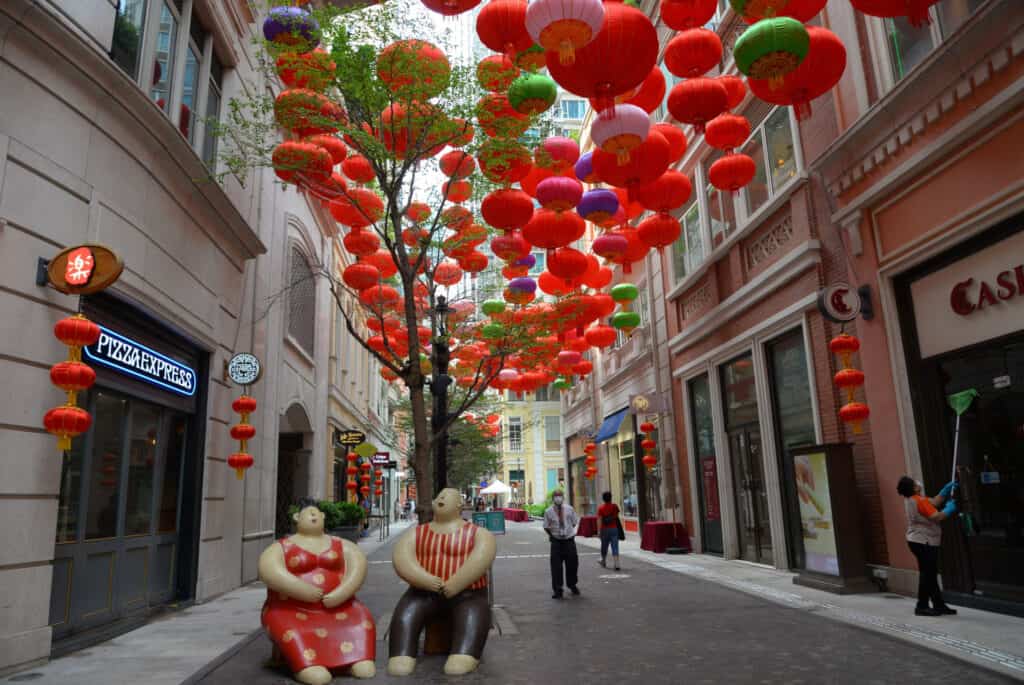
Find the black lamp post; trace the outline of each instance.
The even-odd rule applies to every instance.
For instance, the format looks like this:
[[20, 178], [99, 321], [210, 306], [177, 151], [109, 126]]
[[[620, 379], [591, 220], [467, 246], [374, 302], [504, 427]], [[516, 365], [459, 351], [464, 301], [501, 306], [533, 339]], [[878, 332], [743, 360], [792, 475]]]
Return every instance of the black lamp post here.
[[434, 439], [434, 472], [435, 494], [447, 487], [447, 432], [444, 427], [448, 417], [448, 388], [452, 381], [448, 373], [450, 350], [448, 344], [447, 318], [451, 311], [444, 296], [438, 296], [434, 309], [437, 323], [437, 334], [432, 347], [432, 358], [433, 373], [431, 383], [431, 390], [433, 397], [432, 428]]

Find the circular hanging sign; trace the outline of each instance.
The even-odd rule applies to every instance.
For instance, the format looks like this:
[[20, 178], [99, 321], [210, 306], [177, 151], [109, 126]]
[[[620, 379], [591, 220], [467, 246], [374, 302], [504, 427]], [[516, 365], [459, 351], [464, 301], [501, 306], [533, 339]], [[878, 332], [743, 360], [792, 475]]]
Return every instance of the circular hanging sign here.
[[828, 319], [837, 323], [844, 323], [856, 319], [861, 310], [861, 297], [857, 290], [846, 283], [839, 282], [819, 290], [817, 303], [819, 311]]
[[252, 385], [261, 377], [262, 369], [261, 363], [257, 357], [250, 353], [240, 353], [233, 356], [228, 363], [228, 374], [232, 381], [238, 385], [245, 386]]
[[366, 458], [371, 457], [377, 453], [377, 447], [371, 443], [367, 442], [363, 442], [355, 447], [353, 451], [361, 457]]
[[85, 244], [67, 248], [58, 253], [47, 265], [47, 279], [57, 290], [66, 294], [89, 294], [99, 292], [114, 283], [122, 273], [124, 266], [122, 259], [108, 247], [96, 244]]

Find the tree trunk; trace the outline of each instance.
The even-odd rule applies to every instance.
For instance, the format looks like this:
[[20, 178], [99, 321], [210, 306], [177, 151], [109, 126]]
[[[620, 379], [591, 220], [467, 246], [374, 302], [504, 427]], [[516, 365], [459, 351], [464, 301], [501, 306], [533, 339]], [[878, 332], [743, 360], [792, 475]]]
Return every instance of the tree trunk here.
[[428, 428], [428, 422], [424, 389], [421, 384], [419, 388], [409, 388], [412, 419], [414, 446], [413, 468], [416, 478], [416, 511], [419, 522], [423, 523], [429, 520], [432, 508], [433, 490], [433, 463]]

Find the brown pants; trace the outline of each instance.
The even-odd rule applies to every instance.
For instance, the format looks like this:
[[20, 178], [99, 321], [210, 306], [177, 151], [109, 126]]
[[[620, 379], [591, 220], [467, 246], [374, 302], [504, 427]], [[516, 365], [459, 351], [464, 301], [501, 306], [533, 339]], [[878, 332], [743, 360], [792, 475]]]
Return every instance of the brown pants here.
[[389, 657], [406, 656], [416, 658], [418, 651], [419, 637], [429, 619], [446, 613], [450, 613], [452, 625], [452, 641], [451, 654], [466, 654], [480, 660], [487, 639], [491, 623], [491, 613], [486, 589], [465, 590], [455, 597], [449, 599], [435, 593], [409, 588], [396, 605], [389, 628]]

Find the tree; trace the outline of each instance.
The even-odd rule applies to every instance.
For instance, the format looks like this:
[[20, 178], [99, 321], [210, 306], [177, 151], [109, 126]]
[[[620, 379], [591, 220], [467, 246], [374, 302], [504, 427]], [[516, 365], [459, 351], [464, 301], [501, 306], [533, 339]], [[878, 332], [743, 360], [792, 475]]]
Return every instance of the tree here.
[[[523, 139], [538, 139], [538, 118], [514, 110], [505, 94], [482, 91], [471, 65], [451, 63], [440, 47], [403, 36], [405, 32], [423, 33], [422, 23], [414, 18], [420, 4], [402, 1], [363, 8], [271, 8], [259, 50], [265, 84], [247, 84], [247, 95], [231, 101], [226, 123], [218, 128], [227, 170], [244, 182], [248, 168], [270, 164], [280, 180], [321, 201], [337, 221], [348, 229], [342, 245], [359, 260], [345, 268], [341, 278], [326, 264], [315, 276], [330, 279], [330, 289], [351, 335], [379, 361], [383, 376], [406, 387], [420, 518], [426, 518], [433, 492], [432, 448], [451, 430], [468, 437], [457, 419], [477, 404], [491, 387], [528, 391], [555, 380], [561, 336], [594, 320], [598, 314], [594, 303], [575, 296], [580, 282], [565, 281], [566, 297], [555, 303], [531, 304], [533, 292], [504, 289], [505, 301], [489, 300], [482, 316], [472, 300], [452, 296], [452, 289], [470, 274], [498, 270], [497, 260], [476, 249], [494, 234], [491, 249], [506, 261], [502, 276], [525, 278], [530, 247], [516, 229], [534, 217], [532, 198], [510, 185], [535, 169]], [[453, 380], [460, 389], [448, 411], [432, 424], [426, 391], [441, 392]], [[445, 347], [456, 360], [448, 376], [443, 373]], [[274, 96], [267, 88], [280, 79], [286, 87]], [[450, 315], [445, 313], [442, 296], [451, 297]], [[339, 162], [344, 176], [333, 170]]]

